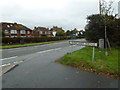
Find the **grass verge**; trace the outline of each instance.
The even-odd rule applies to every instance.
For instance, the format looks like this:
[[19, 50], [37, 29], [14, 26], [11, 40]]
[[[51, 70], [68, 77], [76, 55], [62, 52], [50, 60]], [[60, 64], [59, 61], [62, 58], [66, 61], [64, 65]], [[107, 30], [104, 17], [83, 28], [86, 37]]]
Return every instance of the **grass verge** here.
[[58, 60], [56, 61], [59, 62], [62, 64], [67, 65], [83, 70], [90, 72], [93, 72], [100, 75], [108, 76], [114, 78], [120, 79], [120, 71], [118, 69], [120, 66], [118, 64], [118, 51], [120, 51], [114, 48], [112, 48], [112, 51], [108, 51], [109, 55], [110, 56], [105, 56], [105, 51], [101, 51], [97, 48], [95, 48], [95, 59], [93, 64], [92, 61], [92, 47], [87, 47], [83, 48], [79, 50], [75, 51], [71, 53], [69, 53], [65, 55]]
[[66, 40], [62, 40], [60, 41], [53, 41], [47, 42], [35, 43], [24, 44], [14, 45], [10, 45], [0, 46], [0, 49], [6, 49], [11, 48], [24, 47], [32, 46], [39, 45], [47, 44], [60, 42], [63, 41], [64, 41]]

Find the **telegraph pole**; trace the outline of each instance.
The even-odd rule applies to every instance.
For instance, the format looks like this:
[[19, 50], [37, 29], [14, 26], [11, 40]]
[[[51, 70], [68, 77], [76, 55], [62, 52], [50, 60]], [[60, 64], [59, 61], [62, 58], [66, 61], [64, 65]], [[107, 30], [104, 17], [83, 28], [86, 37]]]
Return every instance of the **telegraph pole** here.
[[105, 20], [105, 46], [106, 50], [105, 55], [108, 56], [107, 45], [107, 38], [106, 27], [106, 17]]
[[[106, 15], [104, 15], [104, 27], [105, 31], [104, 29], [105, 34], [104, 32], [105, 37], [104, 42], [105, 40], [105, 46], [106, 50], [105, 55], [108, 56], [107, 45], [107, 32], [106, 28], [107, 30], [106, 21]], [[102, 13], [102, 0], [99, 0], [99, 12], [101, 16]]]
[[102, 14], [101, 9], [101, 5], [102, 7], [101, 2], [101, 0], [99, 0], [99, 10], [100, 14]]

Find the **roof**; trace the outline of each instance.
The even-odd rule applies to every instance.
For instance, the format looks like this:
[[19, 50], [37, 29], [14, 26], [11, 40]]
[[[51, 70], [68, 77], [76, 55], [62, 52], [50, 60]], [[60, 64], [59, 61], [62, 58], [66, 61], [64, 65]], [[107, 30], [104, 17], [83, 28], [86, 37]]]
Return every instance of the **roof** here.
[[49, 28], [42, 27], [38, 27], [36, 28], [35, 29], [35, 30], [44, 31], [49, 31]]
[[82, 30], [80, 31], [78, 32], [86, 32]]
[[25, 30], [32, 30], [27, 27], [21, 24], [14, 23], [2, 22], [1, 21], [0, 25], [1, 23], [0, 28], [1, 26], [5, 29], [9, 29], [22, 30], [22, 29]]
[[61, 28], [60, 28], [56, 26], [53, 26], [53, 29], [52, 27], [50, 31], [56, 31], [60, 30], [64, 31], [61, 26]]

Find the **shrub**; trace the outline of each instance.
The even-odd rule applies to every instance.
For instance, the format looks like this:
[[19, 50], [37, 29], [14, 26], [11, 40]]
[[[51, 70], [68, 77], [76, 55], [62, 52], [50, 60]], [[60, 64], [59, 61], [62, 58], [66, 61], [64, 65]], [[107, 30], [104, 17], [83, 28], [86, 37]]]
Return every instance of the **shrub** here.
[[20, 44], [27, 43], [36, 43], [41, 42], [54, 41], [63, 40], [70, 39], [70, 37], [66, 36], [57, 36], [55, 37], [23, 37], [25, 38], [21, 37], [16, 37], [12, 38], [6, 37], [2, 37], [2, 43], [7, 44], [15, 44], [22, 43]]

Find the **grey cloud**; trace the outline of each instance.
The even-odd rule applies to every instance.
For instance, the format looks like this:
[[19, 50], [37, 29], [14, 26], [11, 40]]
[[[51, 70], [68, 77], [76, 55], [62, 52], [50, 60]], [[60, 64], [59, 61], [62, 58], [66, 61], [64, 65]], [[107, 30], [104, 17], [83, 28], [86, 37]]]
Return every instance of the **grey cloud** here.
[[15, 22], [24, 24], [25, 25], [32, 29], [33, 29], [34, 26], [40, 26], [49, 27], [49, 28], [53, 26], [53, 25], [62, 27], [66, 30], [75, 28], [75, 27], [79, 29], [83, 29], [86, 23], [86, 17], [89, 15], [98, 13], [98, 3], [97, 1], [93, 2], [80, 2], [80, 0], [70, 0], [67, 5], [63, 8], [27, 8], [23, 7], [18, 3], [7, 4], [6, 6], [0, 6], [0, 7], [5, 8], [1, 10], [0, 8], [2, 14], [0, 15], [1, 19], [1, 21]]

